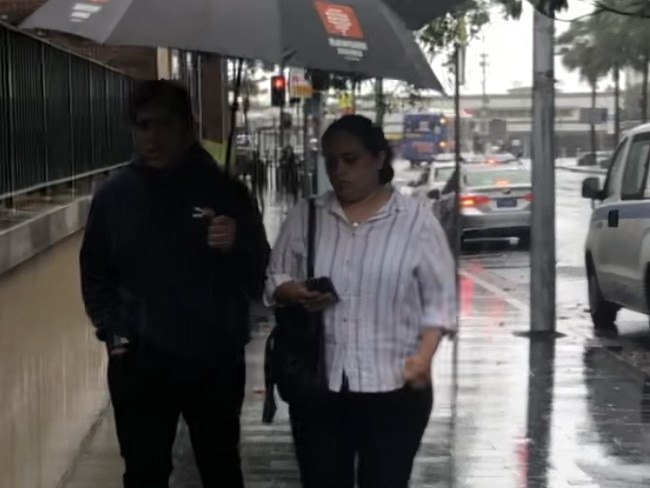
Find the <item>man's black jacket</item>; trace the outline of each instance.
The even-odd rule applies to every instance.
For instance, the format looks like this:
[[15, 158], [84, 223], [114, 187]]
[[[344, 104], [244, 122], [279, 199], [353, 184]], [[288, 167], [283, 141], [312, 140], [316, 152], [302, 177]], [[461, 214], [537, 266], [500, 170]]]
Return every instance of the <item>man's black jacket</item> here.
[[[146, 343], [171, 354], [202, 362], [215, 360], [224, 353], [239, 351], [248, 338], [248, 300], [261, 296], [269, 250], [262, 219], [245, 186], [224, 174], [205, 150], [197, 144], [191, 147], [175, 166], [159, 171], [136, 160], [103, 183], [93, 198], [80, 256], [83, 297], [87, 311], [101, 340], [111, 343], [115, 337], [125, 337], [134, 345]], [[201, 209], [213, 209], [216, 214], [230, 216], [238, 223], [235, 248], [229, 253], [212, 250], [207, 245], [208, 218], [201, 215]]]

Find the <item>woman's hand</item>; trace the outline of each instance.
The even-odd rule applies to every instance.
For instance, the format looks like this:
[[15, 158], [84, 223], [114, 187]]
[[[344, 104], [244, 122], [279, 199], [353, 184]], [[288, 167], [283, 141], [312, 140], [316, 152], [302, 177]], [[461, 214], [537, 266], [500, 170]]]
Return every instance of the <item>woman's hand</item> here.
[[296, 281], [290, 281], [279, 286], [275, 292], [275, 298], [280, 302], [284, 304], [298, 304], [303, 305], [308, 311], [318, 311], [326, 308], [334, 303], [334, 297], [328, 293], [312, 292], [307, 289], [304, 283]]
[[419, 353], [408, 357], [405, 360], [403, 373], [405, 381], [413, 387], [418, 388], [426, 388], [431, 382], [431, 368], [432, 356], [428, 354]]
[[403, 372], [405, 381], [412, 386], [416, 388], [426, 388], [431, 382], [431, 367], [433, 358], [436, 352], [442, 337], [442, 329], [435, 327], [424, 327], [421, 337], [419, 349], [417, 353], [406, 358]]

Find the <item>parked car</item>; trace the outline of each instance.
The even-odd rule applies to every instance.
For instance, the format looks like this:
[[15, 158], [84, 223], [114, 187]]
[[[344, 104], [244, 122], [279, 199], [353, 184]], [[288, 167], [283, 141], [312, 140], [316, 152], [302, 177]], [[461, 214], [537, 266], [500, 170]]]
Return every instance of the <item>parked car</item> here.
[[607, 168], [612, 156], [612, 151], [597, 151], [595, 153], [589, 152], [579, 153], [577, 157], [577, 166], [599, 166], [605, 168]]
[[646, 314], [650, 313], [650, 181], [648, 177], [650, 156], [650, 123], [635, 128], [626, 133], [616, 149], [603, 186], [597, 177], [586, 178], [582, 185], [582, 197], [592, 200], [593, 207], [585, 249], [585, 264], [588, 281], [590, 311], [594, 326], [598, 329], [614, 329], [618, 311], [623, 308]]
[[420, 194], [425, 197], [436, 201], [440, 196], [444, 187], [454, 174], [456, 166], [454, 162], [448, 162], [446, 163], [437, 163], [428, 171], [428, 179]]
[[452, 162], [452, 164], [455, 160], [455, 153], [451, 152], [452, 153], [441, 153], [434, 156], [433, 160], [433, 164], [435, 165], [448, 163]]
[[[494, 237], [518, 237], [520, 246], [528, 248], [530, 244], [530, 222], [532, 197], [531, 174], [529, 169], [519, 164], [506, 164], [492, 165], [484, 164], [482, 165], [463, 165], [460, 174], [460, 194], [458, 198], [460, 232], [463, 239]], [[457, 172], [452, 176], [445, 186], [435, 206], [435, 212], [445, 229], [451, 234], [454, 229], [456, 206], [456, 184]]]
[[604, 169], [608, 169], [611, 164], [613, 155], [613, 151], [603, 151], [603, 155], [597, 158], [597, 163], [600, 167]]

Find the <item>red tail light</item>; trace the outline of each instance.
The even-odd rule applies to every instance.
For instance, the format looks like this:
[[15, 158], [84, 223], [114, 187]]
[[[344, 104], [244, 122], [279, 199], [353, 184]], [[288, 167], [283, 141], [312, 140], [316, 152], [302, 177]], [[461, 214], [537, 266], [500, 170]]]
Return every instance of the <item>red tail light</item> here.
[[486, 204], [490, 202], [490, 197], [483, 195], [469, 195], [461, 195], [459, 201], [461, 207], [473, 207]]
[[533, 198], [533, 194], [531, 193], [526, 193], [522, 198], [527, 201], [530, 202], [531, 202]]

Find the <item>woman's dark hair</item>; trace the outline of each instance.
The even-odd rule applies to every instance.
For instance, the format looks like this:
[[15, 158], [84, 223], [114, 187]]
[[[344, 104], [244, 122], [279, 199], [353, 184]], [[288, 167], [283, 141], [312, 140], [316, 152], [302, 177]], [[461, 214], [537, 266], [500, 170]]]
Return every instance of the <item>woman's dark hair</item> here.
[[382, 152], [386, 154], [383, 164], [379, 172], [379, 180], [380, 184], [385, 185], [391, 182], [394, 177], [394, 171], [392, 166], [392, 162], [394, 158], [394, 152], [381, 127], [373, 123], [369, 118], [357, 114], [353, 115], [346, 115], [334, 121], [327, 129], [323, 135], [321, 141], [323, 146], [333, 135], [343, 132], [350, 134], [358, 138], [369, 152], [375, 156]]
[[132, 123], [136, 122], [137, 114], [139, 110], [148, 105], [153, 104], [159, 105], [175, 116], [179, 116], [188, 127], [192, 126], [194, 120], [191, 101], [188, 91], [183, 85], [174, 81], [173, 80], [149, 80], [137, 82], [131, 95], [129, 116]]

